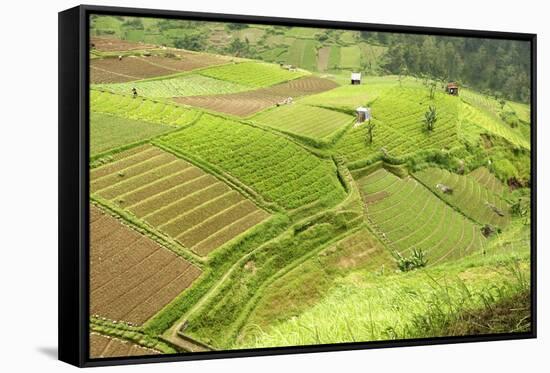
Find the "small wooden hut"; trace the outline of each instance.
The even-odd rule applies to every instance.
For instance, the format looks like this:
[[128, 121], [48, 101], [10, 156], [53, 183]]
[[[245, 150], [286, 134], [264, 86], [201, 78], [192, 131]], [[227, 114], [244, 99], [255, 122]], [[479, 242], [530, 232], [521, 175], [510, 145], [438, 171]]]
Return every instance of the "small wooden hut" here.
[[357, 85], [361, 84], [361, 73], [359, 72], [352, 72], [351, 75], [351, 84], [353, 85]]
[[370, 119], [371, 118], [370, 109], [368, 108], [362, 107], [358, 107], [356, 110], [356, 122], [358, 123], [362, 123]]
[[451, 95], [458, 96], [459, 92], [459, 87], [457, 83], [455, 82], [450, 82], [447, 84], [446, 91], [447, 93]]

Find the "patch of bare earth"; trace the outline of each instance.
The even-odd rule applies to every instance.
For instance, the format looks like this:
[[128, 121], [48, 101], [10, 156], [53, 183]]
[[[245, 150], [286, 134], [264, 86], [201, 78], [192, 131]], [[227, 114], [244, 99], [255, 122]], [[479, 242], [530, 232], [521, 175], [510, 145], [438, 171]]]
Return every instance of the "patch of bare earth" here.
[[160, 76], [174, 74], [174, 70], [158, 65], [152, 64], [141, 58], [133, 56], [126, 56], [121, 59], [117, 58], [93, 59], [90, 64], [91, 72], [91, 83], [113, 83], [126, 82], [132, 80], [136, 80]]
[[147, 237], [135, 231], [115, 218], [96, 207], [91, 205], [90, 244], [90, 311], [92, 315], [139, 325], [151, 317], [189, 286], [201, 273], [200, 269]]
[[159, 354], [158, 351], [140, 346], [131, 342], [116, 338], [110, 337], [95, 333], [90, 333], [90, 357], [93, 358], [118, 357], [150, 355]]
[[324, 47], [318, 50], [318, 61], [317, 59], [318, 66], [318, 70], [322, 72], [322, 71], [326, 71], [328, 69], [328, 65], [331, 47]]
[[113, 38], [96, 37], [92, 37], [91, 40], [92, 48], [102, 52], [126, 51], [139, 50], [153, 49], [158, 47], [154, 45], [138, 42], [134, 42]]
[[289, 97], [297, 98], [326, 91], [334, 88], [339, 85], [331, 80], [315, 77], [304, 77], [306, 78], [297, 79], [270, 87], [244, 92], [230, 94], [184, 97], [178, 97], [173, 99], [179, 103], [199, 107], [210, 110], [242, 117], [246, 117], [273, 106]]

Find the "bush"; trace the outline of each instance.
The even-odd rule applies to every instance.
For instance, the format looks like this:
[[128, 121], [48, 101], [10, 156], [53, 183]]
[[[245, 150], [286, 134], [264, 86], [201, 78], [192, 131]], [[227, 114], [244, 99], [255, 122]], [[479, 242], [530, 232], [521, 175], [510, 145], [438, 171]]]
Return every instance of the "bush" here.
[[421, 268], [426, 266], [428, 261], [426, 255], [424, 251], [420, 249], [413, 248], [410, 257], [405, 257], [398, 253], [397, 254], [397, 258], [396, 263], [400, 271], [405, 272], [411, 271], [416, 269]]

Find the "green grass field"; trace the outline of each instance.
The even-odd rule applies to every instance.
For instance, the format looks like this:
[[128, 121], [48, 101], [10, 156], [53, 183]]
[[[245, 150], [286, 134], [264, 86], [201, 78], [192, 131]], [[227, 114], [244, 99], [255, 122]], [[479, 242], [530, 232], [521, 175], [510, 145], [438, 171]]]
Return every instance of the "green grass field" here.
[[[499, 196], [478, 182], [475, 178], [451, 173], [449, 171], [437, 168], [429, 168], [413, 174], [418, 179], [435, 194], [455, 207], [473, 220], [482, 224], [488, 224], [498, 227], [503, 228], [509, 223], [510, 217], [509, 207], [505, 201]], [[441, 189], [441, 185], [452, 188], [452, 193], [444, 193]]]
[[351, 46], [347, 47], [342, 47], [340, 50], [341, 55], [340, 58], [340, 67], [343, 69], [355, 70], [360, 69], [361, 65], [361, 49], [357, 46]]
[[218, 166], [254, 189], [269, 200], [275, 202], [288, 209], [293, 209], [320, 200], [332, 203], [342, 199], [345, 195], [344, 191], [337, 178], [335, 167], [327, 160], [321, 160], [294, 143], [264, 130], [237, 122], [209, 115], [203, 115], [199, 122], [186, 129], [162, 138], [161, 142], [171, 148], [200, 158], [205, 161]]
[[97, 88], [119, 94], [124, 94], [128, 95], [132, 94], [132, 88], [136, 88], [137, 92], [140, 97], [155, 98], [168, 98], [182, 96], [187, 96], [208, 95], [233, 93], [245, 91], [250, 89], [250, 87], [243, 85], [227, 81], [222, 81], [197, 74], [193, 74], [174, 78], [149, 80], [125, 83], [105, 84], [98, 84], [94, 86]]
[[209, 68], [201, 71], [201, 75], [217, 79], [244, 85], [250, 87], [265, 87], [304, 76], [307, 74], [301, 71], [293, 72], [280, 68], [278, 65], [272, 64], [249, 62], [244, 63], [232, 64]]
[[196, 120], [201, 113], [196, 110], [187, 108], [174, 104], [151, 100], [139, 97], [135, 98], [125, 95], [120, 95], [108, 92], [104, 92], [96, 90], [91, 90], [90, 105], [91, 111], [101, 113], [114, 115], [126, 118], [161, 124], [176, 126], [180, 126], [189, 124]]
[[[154, 275], [149, 292], [156, 295], [141, 302], [145, 308], [160, 296], [164, 306], [137, 326], [96, 314], [89, 320], [92, 331], [166, 353], [401, 339], [503, 333], [529, 330], [530, 200], [530, 106], [523, 103], [498, 100], [499, 92], [481, 93], [461, 85], [459, 97], [446, 94], [443, 81], [432, 81], [426, 76], [387, 75], [397, 52], [379, 34], [266, 25], [245, 25], [148, 18], [137, 21], [128, 17], [93, 17], [94, 60], [120, 69], [94, 72], [94, 82], [126, 82], [92, 85], [90, 92], [90, 197], [93, 208], [90, 218], [98, 227], [98, 215], [111, 215], [131, 233], [135, 255], [120, 246], [129, 247], [120, 230], [103, 226], [105, 236], [93, 240], [92, 274], [99, 265], [130, 288], [143, 283], [147, 274], [141, 260], [151, 243], [186, 260], [197, 270], [191, 280], [169, 263]], [[369, 107], [372, 119], [365, 123], [356, 123], [357, 107]], [[430, 107], [435, 108], [437, 120], [429, 131], [424, 119]], [[362, 72], [361, 85], [350, 85], [350, 71]], [[184, 291], [166, 282], [170, 278], [187, 282]], [[134, 269], [119, 274], [123, 265]], [[193, 48], [191, 53], [173, 46]], [[292, 104], [281, 102], [292, 95]]]
[[[385, 87], [373, 92], [374, 99], [371, 106], [371, 112], [375, 125], [372, 144], [366, 141], [366, 128], [362, 126], [348, 131], [336, 146], [337, 152], [345, 157], [350, 162], [368, 158], [381, 153], [382, 148], [391, 156], [399, 157], [411, 154], [419, 150], [451, 148], [459, 145], [456, 123], [458, 118], [458, 108], [459, 102], [454, 98], [439, 93], [433, 101], [427, 97], [427, 91], [420, 87]], [[426, 131], [423, 122], [424, 114], [431, 104], [438, 109], [438, 120], [433, 131]], [[367, 86], [364, 100], [369, 98], [369, 90]], [[331, 93], [327, 93], [327, 98], [331, 99]], [[337, 103], [337, 98], [332, 98]], [[350, 92], [355, 88], [349, 88]]]
[[420, 249], [426, 252], [429, 265], [458, 258], [473, 252], [480, 252], [486, 244], [486, 239], [481, 235], [480, 226], [476, 225], [442, 201], [416, 180], [409, 177], [402, 179], [382, 168], [364, 177], [360, 177], [357, 181], [364, 196], [367, 207], [367, 215], [368, 219], [381, 239], [402, 255], [407, 256], [413, 248]]
[[[457, 335], [465, 335], [474, 330], [506, 332], [498, 329], [499, 325], [489, 317], [469, 320], [465, 315], [481, 314], [481, 310], [504, 307], [494, 311], [495, 317], [501, 312], [507, 315], [513, 315], [512, 320], [504, 320], [504, 325], [514, 324], [518, 331], [529, 331], [528, 308], [520, 308], [527, 303], [513, 302], [509, 305], [499, 306], [519, 294], [529, 294], [529, 248], [524, 246], [519, 254], [499, 253], [488, 257], [476, 256], [433, 268], [404, 274], [354, 273], [341, 280], [321, 301], [297, 316], [274, 324], [267, 328], [256, 328], [255, 333], [237, 344], [237, 348], [261, 348], [288, 345], [311, 345], [327, 343], [337, 340], [343, 342], [394, 340], [447, 336], [452, 329]], [[487, 321], [493, 325], [486, 325], [482, 323]]]
[[503, 122], [497, 117], [484, 110], [475, 107], [464, 102], [461, 109], [461, 119], [472, 124], [482, 128], [490, 133], [501, 137], [507, 140], [514, 145], [521, 148], [530, 149], [529, 141], [523, 135], [517, 131], [513, 131], [507, 124]]
[[130, 143], [142, 141], [176, 129], [171, 126], [118, 117], [112, 115], [92, 112], [90, 119], [90, 153], [92, 156]]
[[315, 139], [328, 139], [337, 132], [343, 129], [355, 119], [351, 116], [337, 111], [306, 105], [296, 104], [286, 105], [266, 111], [252, 117], [252, 121], [272, 127], [280, 130]]

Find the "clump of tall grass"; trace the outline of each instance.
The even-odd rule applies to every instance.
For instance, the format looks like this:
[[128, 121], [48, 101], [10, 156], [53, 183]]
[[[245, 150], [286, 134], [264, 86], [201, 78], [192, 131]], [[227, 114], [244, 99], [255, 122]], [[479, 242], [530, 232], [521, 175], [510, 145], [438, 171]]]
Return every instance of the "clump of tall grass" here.
[[413, 248], [409, 257], [405, 257], [397, 251], [396, 253], [397, 257], [396, 262], [398, 269], [403, 272], [407, 272], [416, 269], [422, 268], [426, 266], [428, 262], [425, 252], [421, 249]]
[[[247, 332], [250, 337], [237, 347], [242, 348], [321, 344], [447, 336], [450, 330], [458, 330], [453, 325], [462, 319], [463, 315], [481, 313], [519, 294], [529, 294], [529, 278], [528, 267], [521, 259], [508, 259], [504, 262], [483, 266], [446, 268], [441, 271], [422, 270], [398, 274], [382, 278], [373, 274], [368, 278], [358, 283], [355, 277], [351, 283], [346, 282], [337, 287], [321, 302], [299, 316], [278, 324], [266, 331], [252, 325]], [[514, 331], [512, 324], [509, 331]]]

